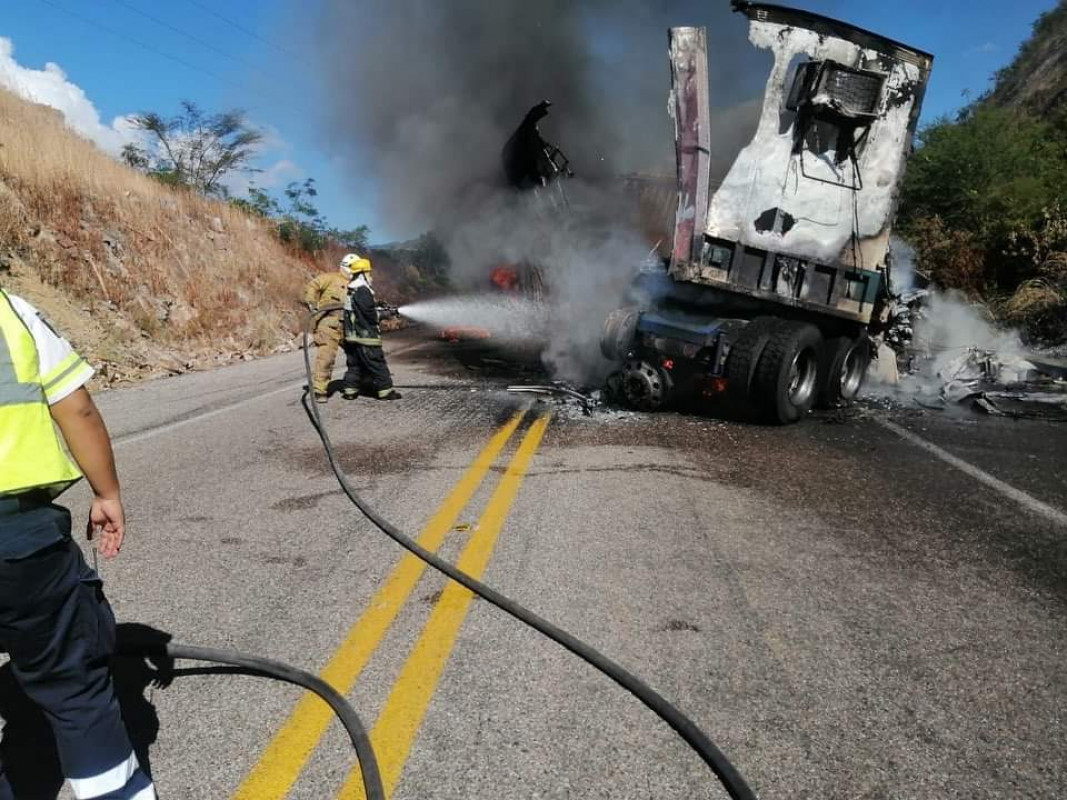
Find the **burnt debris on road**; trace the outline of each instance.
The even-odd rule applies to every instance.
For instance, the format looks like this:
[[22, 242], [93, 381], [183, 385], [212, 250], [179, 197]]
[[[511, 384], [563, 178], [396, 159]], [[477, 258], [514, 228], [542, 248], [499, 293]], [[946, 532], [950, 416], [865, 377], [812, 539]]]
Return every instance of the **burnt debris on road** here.
[[969, 304], [963, 298], [927, 288], [913, 288], [898, 294], [888, 306], [885, 325], [875, 341], [879, 342], [876, 364], [872, 367], [872, 394], [936, 410], [956, 403], [993, 416], [1030, 417], [1052, 421], [1067, 421], [1067, 361], [1026, 348], [1014, 331], [997, 329], [980, 307]]

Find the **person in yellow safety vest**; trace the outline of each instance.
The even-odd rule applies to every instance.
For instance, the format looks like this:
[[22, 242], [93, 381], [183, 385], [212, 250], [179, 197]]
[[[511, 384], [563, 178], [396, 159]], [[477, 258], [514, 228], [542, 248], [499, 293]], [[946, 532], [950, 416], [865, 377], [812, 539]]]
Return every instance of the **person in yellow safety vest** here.
[[[328, 389], [337, 353], [343, 339], [342, 311], [338, 310], [319, 317], [315, 330], [314, 342], [317, 348], [313, 371], [313, 384], [312, 389], [315, 401], [321, 403], [327, 402]], [[325, 306], [343, 304], [347, 296], [347, 286], [353, 274], [350, 268], [356, 257], [350, 254], [341, 261], [339, 271], [321, 274], [309, 281], [304, 290], [303, 301], [312, 313]]]
[[347, 369], [344, 377], [342, 397], [351, 401], [359, 396], [361, 385], [365, 385], [376, 399], [390, 401], [400, 400], [402, 396], [393, 386], [392, 378], [386, 360], [382, 343], [379, 313], [372, 286], [372, 266], [370, 260], [350, 254], [347, 258], [353, 277], [347, 288], [343, 324], [344, 339], [343, 346], [346, 355]]
[[[117, 556], [125, 538], [124, 508], [107, 428], [85, 387], [94, 370], [26, 302], [0, 289], [0, 648], [9, 654], [14, 678], [29, 698], [43, 711], [52, 728], [64, 775], [76, 800], [156, 800], [152, 782], [140, 767], [121, 717], [109, 665], [115, 641], [115, 620], [96, 572], [89, 567], [71, 535], [71, 513], [53, 501], [85, 474], [93, 493], [86, 534], [105, 558]], [[14, 798], [14, 789], [0, 767], [0, 800]]]

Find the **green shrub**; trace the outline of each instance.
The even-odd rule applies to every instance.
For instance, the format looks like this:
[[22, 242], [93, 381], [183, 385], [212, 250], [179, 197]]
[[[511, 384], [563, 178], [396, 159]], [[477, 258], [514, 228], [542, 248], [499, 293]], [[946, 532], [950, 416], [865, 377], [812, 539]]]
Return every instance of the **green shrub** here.
[[956, 121], [940, 120], [919, 133], [919, 147], [911, 159], [901, 193], [900, 231], [915, 245], [921, 263], [937, 283], [988, 299], [1012, 292], [1025, 281], [1039, 277], [1039, 268], [1050, 252], [1067, 245], [1067, 137], [1056, 128], [1017, 109], [1004, 109], [980, 104], [966, 109]]

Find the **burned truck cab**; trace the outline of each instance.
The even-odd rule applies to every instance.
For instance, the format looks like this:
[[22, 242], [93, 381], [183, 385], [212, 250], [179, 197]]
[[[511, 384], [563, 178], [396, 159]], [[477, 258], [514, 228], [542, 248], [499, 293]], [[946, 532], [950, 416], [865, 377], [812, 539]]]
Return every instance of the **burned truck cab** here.
[[[781, 6], [734, 0], [734, 10], [749, 17], [749, 41], [774, 57], [754, 137], [740, 152], [714, 192], [709, 177], [711, 137], [716, 134], [709, 110], [706, 36], [702, 28], [671, 29], [672, 105], [676, 134], [678, 202], [671, 259], [659, 294], [635, 311], [612, 315], [602, 343], [605, 353], [625, 361], [620, 380], [631, 403], [651, 408], [671, 400], [665, 386], [678, 387], [683, 373], [728, 396], [732, 403], [772, 422], [795, 422], [819, 400], [829, 405], [856, 396], [869, 361], [868, 327], [886, 297], [890, 230], [933, 56], [841, 21]], [[678, 343], [699, 344], [700, 359], [677, 358]], [[650, 397], [647, 388], [657, 382], [660, 389]]]

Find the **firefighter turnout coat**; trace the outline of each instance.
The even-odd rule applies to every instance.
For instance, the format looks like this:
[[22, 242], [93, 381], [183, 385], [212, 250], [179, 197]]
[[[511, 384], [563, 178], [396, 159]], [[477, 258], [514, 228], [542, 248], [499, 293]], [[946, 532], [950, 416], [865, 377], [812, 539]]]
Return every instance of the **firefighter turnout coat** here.
[[[348, 278], [338, 270], [333, 272], [321, 274], [309, 281], [304, 290], [303, 302], [313, 310], [329, 305], [339, 305], [345, 302], [348, 291]], [[340, 328], [341, 313], [330, 313], [320, 319], [319, 325]]]
[[379, 317], [374, 294], [365, 274], [357, 274], [348, 286], [344, 315], [344, 339], [346, 343], [375, 347], [382, 347], [382, 342]]

